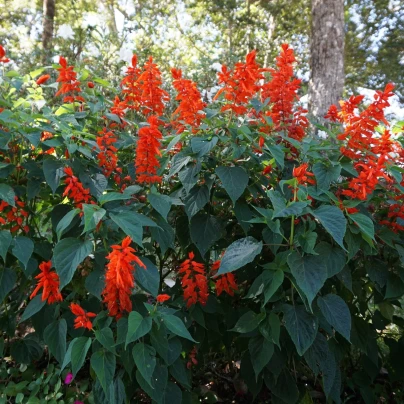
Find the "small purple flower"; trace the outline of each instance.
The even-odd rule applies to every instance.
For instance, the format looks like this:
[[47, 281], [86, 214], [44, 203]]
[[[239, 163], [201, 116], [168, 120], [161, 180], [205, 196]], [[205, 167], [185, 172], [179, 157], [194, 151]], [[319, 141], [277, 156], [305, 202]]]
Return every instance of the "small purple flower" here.
[[81, 401], [77, 400], [73, 403], [76, 404], [85, 404]]
[[73, 374], [69, 372], [66, 376], [64, 382], [67, 385], [71, 383], [73, 379]]

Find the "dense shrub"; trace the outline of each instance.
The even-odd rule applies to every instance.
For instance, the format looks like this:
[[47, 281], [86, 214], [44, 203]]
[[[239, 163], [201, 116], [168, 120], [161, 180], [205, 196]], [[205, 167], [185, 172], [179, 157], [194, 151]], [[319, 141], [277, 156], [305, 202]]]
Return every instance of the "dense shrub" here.
[[0, 250], [1, 350], [9, 365], [0, 368], [3, 398], [20, 402], [73, 402], [118, 403], [147, 401], [147, 397], [158, 403], [216, 402], [222, 395], [224, 401], [289, 403], [304, 402], [390, 402], [403, 400], [402, 382], [404, 375], [401, 300], [404, 290], [404, 222], [402, 122], [391, 128], [384, 115], [394, 85], [388, 84], [367, 107], [362, 104], [363, 96], [354, 96], [329, 110], [327, 127], [316, 126], [328, 136], [314, 136], [296, 96], [301, 82], [293, 77], [294, 53], [284, 44], [274, 68], [264, 70], [256, 64], [254, 51], [232, 69], [224, 67], [218, 77], [221, 88], [208, 106], [194, 83], [184, 78], [180, 70], [172, 69], [172, 89], [163, 86], [161, 73], [150, 57], [140, 68], [135, 55], [118, 89], [85, 69], [74, 69], [62, 56], [58, 65], [22, 76], [8, 69], [6, 54], [0, 60], [4, 65], [0, 101]]

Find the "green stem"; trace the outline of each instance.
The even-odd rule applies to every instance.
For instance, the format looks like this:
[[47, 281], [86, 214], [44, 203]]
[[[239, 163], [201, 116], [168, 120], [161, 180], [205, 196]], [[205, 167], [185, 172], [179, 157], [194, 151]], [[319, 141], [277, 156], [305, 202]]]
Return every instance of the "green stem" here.
[[[289, 242], [290, 249], [293, 249], [294, 234], [295, 228], [295, 215], [292, 215], [291, 220], [291, 230]], [[294, 189], [294, 195], [293, 202], [296, 202], [297, 198], [297, 184], [295, 184]]]

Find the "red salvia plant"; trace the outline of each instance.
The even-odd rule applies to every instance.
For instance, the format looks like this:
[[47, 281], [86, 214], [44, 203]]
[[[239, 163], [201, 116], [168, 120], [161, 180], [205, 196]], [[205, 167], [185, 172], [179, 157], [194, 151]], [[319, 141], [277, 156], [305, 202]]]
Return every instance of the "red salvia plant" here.
[[[216, 291], [216, 295], [219, 296], [224, 292], [231, 296], [234, 296], [234, 292], [238, 290], [238, 286], [234, 274], [230, 272], [219, 276], [214, 279]], [[217, 260], [212, 264], [211, 271], [211, 276], [214, 277], [219, 269], [220, 268], [221, 260]]]
[[91, 312], [86, 312], [80, 305], [75, 303], [71, 303], [69, 307], [71, 311], [76, 317], [74, 321], [74, 328], [76, 329], [81, 328], [85, 328], [89, 330], [93, 329], [92, 328], [92, 324], [91, 319], [92, 318], [96, 317], [96, 314]]
[[39, 85], [41, 85], [45, 83], [50, 79], [50, 75], [48, 74], [46, 75], [42, 75], [36, 80], [36, 84]]
[[33, 299], [38, 293], [42, 288], [42, 301], [47, 300], [47, 303], [50, 304], [63, 301], [63, 298], [60, 292], [59, 287], [60, 283], [58, 274], [54, 271], [51, 270], [52, 266], [51, 261], [46, 262], [44, 261], [39, 265], [40, 273], [34, 278], [38, 280], [36, 287], [30, 296], [30, 299]]
[[157, 65], [153, 61], [152, 57], [150, 57], [143, 67], [143, 71], [137, 80], [141, 89], [140, 102], [142, 113], [146, 116], [154, 115], [161, 116], [164, 111], [164, 102], [169, 102], [169, 96], [167, 92], [161, 88], [162, 82], [161, 77], [161, 73]]
[[197, 88], [196, 83], [191, 80], [182, 78], [182, 70], [172, 68], [171, 71], [173, 79], [173, 86], [177, 91], [177, 95], [175, 99], [179, 101], [179, 105], [172, 115], [176, 117], [172, 124], [174, 128], [176, 128], [178, 133], [182, 133], [186, 128], [185, 124], [191, 126], [193, 132], [195, 133], [205, 115], [202, 111], [207, 105], [202, 100], [201, 94]]
[[316, 183], [314, 178], [310, 178], [315, 176], [314, 175], [313, 173], [308, 171], [308, 163], [304, 163], [299, 166], [293, 168], [293, 175], [297, 180], [298, 184], [305, 185], [310, 184], [314, 185]]
[[67, 176], [65, 180], [66, 187], [62, 196], [66, 196], [74, 202], [76, 207], [82, 210], [82, 204], [90, 202], [91, 200], [90, 190], [88, 188], [84, 188], [83, 184], [79, 180], [73, 173], [72, 169], [69, 167], [65, 167], [64, 171]]
[[190, 252], [187, 259], [180, 265], [178, 273], [182, 276], [181, 283], [184, 294], [184, 298], [188, 308], [198, 302], [202, 305], [206, 305], [208, 297], [208, 283], [205, 272], [204, 264], [194, 261], [194, 253]]
[[128, 236], [123, 240], [121, 245], [112, 245], [110, 254], [106, 257], [109, 261], [106, 267], [107, 269], [105, 277], [105, 287], [102, 293], [104, 302], [107, 306], [109, 315], [119, 319], [125, 311], [130, 312], [132, 308], [132, 303], [130, 298], [134, 284], [134, 279], [135, 263], [141, 267], [146, 268], [142, 261], [133, 253], [137, 252], [130, 246], [132, 239]]
[[0, 44], [0, 63], [5, 63], [3, 64], [10, 62], [10, 59], [6, 57], [6, 52], [4, 48]]
[[222, 112], [229, 110], [238, 115], [244, 114], [248, 111], [246, 106], [249, 101], [260, 89], [259, 80], [264, 79], [263, 72], [266, 70], [261, 68], [256, 62], [256, 51], [254, 50], [247, 54], [245, 63], [241, 62], [236, 63], [233, 71], [229, 70], [227, 66], [223, 65], [221, 72], [218, 73], [219, 84], [223, 84], [223, 86], [217, 93], [214, 98], [215, 101], [223, 92], [226, 100], [230, 102], [221, 108]]
[[136, 151], [135, 167], [136, 167], [137, 182], [142, 183], [152, 183], [161, 182], [161, 177], [157, 175], [157, 171], [160, 166], [160, 164], [157, 158], [161, 153], [160, 151], [162, 135], [158, 128], [159, 122], [158, 118], [155, 116], [150, 116], [148, 119], [149, 126], [142, 127], [139, 131], [139, 136]]
[[63, 102], [68, 103], [72, 103], [76, 101], [85, 102], [84, 98], [82, 96], [78, 95], [81, 91], [80, 87], [80, 83], [77, 79], [77, 73], [73, 70], [75, 66], [68, 66], [65, 58], [60, 55], [59, 62], [61, 67], [56, 69], [59, 71], [59, 76], [56, 81], [62, 84], [56, 95], [57, 96], [64, 94]]
[[22, 230], [28, 234], [29, 228], [26, 224], [27, 219], [29, 215], [25, 209], [25, 204], [22, 200], [21, 202], [18, 197], [14, 197], [16, 206], [11, 206], [5, 201], [0, 201], [0, 225], [8, 228], [12, 233], [16, 233], [17, 231]]

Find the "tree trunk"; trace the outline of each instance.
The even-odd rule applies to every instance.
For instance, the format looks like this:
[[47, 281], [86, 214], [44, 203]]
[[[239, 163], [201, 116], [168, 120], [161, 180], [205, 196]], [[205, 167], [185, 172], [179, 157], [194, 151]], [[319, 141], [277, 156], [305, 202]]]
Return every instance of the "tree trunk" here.
[[43, 63], [46, 63], [46, 61], [50, 55], [50, 53], [52, 46], [52, 41], [54, 29], [55, 7], [55, 0], [43, 0], [43, 31], [42, 36], [43, 58]]
[[344, 0], [311, 0], [312, 26], [310, 52], [310, 61], [311, 75], [309, 85], [309, 108], [312, 113], [321, 120], [327, 112], [330, 105], [335, 104], [341, 99], [344, 83]]
[[118, 29], [116, 24], [115, 13], [114, 0], [104, 0], [104, 5], [107, 11], [107, 24], [111, 35], [116, 37], [118, 34]]

